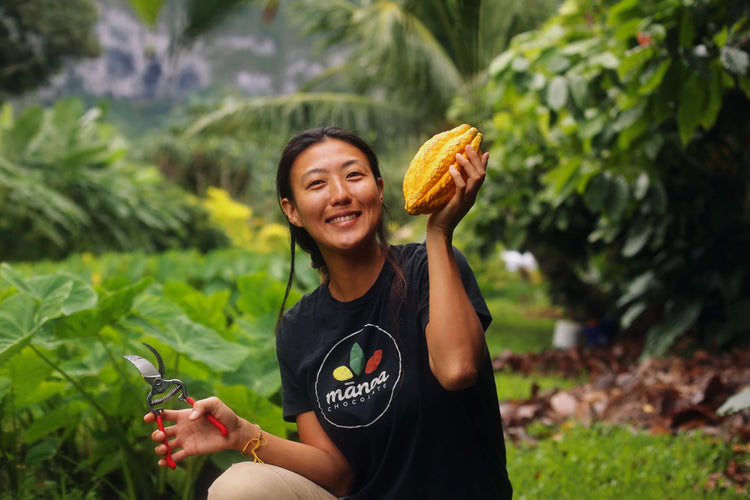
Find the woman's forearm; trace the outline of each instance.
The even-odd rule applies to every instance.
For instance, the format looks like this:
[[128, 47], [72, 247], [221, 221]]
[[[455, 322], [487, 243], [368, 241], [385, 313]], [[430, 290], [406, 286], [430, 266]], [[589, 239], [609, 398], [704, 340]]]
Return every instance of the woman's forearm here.
[[480, 362], [485, 353], [486, 347], [483, 328], [463, 285], [453, 250], [451, 238], [443, 233], [428, 231], [426, 241], [428, 260], [429, 286], [429, 320], [426, 330], [426, 335], [431, 367], [433, 373], [444, 388], [451, 390], [466, 389], [475, 383]]
[[[342, 496], [348, 492], [352, 478], [351, 468], [346, 460], [337, 448], [327, 438], [318, 436], [316, 432], [303, 432], [304, 426], [300, 428], [300, 437], [311, 440], [311, 444], [285, 439], [262, 431], [261, 444], [255, 451], [259, 459], [266, 463], [282, 467], [297, 473], [313, 481], [337, 496]], [[242, 452], [249, 440], [258, 437], [258, 426], [244, 421], [241, 430], [232, 445], [232, 449]], [[252, 448], [254, 443], [245, 449], [245, 455]]]

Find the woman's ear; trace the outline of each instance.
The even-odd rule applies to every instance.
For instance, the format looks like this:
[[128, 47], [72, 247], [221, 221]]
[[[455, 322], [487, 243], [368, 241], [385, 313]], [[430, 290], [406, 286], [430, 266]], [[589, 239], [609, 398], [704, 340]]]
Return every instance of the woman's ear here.
[[298, 216], [298, 213], [295, 205], [292, 201], [287, 198], [283, 198], [281, 201], [281, 205], [282, 209], [290, 223], [301, 228], [302, 224]]
[[379, 177], [376, 181], [380, 195], [380, 202], [382, 203], [384, 200], [384, 183], [383, 179]]

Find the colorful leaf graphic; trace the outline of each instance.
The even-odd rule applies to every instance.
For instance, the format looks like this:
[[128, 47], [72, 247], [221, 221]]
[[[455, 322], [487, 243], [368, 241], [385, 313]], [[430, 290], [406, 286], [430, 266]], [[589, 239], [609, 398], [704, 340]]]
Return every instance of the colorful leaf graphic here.
[[343, 365], [336, 368], [333, 372], [333, 376], [336, 380], [341, 381], [345, 381], [351, 379], [353, 375], [350, 369]]
[[365, 357], [364, 352], [358, 343], [354, 343], [350, 355], [350, 362], [349, 364], [352, 371], [357, 375], [361, 375], [364, 365]]
[[373, 354], [367, 362], [365, 369], [365, 374], [369, 374], [375, 371], [381, 362], [382, 358], [383, 351], [378, 348]]

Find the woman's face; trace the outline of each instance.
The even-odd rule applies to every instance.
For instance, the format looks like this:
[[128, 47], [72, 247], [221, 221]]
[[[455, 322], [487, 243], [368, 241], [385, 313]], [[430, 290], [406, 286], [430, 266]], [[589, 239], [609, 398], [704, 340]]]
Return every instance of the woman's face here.
[[294, 199], [283, 198], [281, 205], [291, 224], [303, 227], [317, 243], [323, 254], [352, 250], [376, 242], [376, 233], [382, 217], [383, 187], [382, 179], [375, 179], [366, 156], [356, 147], [344, 141], [329, 138], [310, 147], [301, 153], [293, 163], [290, 174], [290, 184]]

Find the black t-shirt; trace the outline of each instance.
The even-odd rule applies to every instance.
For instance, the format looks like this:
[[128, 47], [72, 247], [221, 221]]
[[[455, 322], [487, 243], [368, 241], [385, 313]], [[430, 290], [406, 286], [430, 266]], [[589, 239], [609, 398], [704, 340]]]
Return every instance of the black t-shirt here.
[[[372, 288], [357, 300], [341, 303], [330, 295], [327, 284], [323, 284], [288, 310], [278, 328], [277, 347], [283, 390], [283, 412], [285, 420], [292, 421], [301, 413], [313, 411], [329, 436], [348, 460], [355, 474], [349, 499], [510, 499], [513, 493], [507, 476], [502, 425], [489, 353], [480, 370], [478, 382], [471, 388], [460, 391], [448, 391], [442, 388], [430, 370], [424, 330], [429, 319], [427, 255], [424, 243], [390, 247], [392, 255], [399, 264], [406, 281], [405, 293], [394, 292], [392, 286], [398, 275], [387, 261]], [[454, 249], [465, 289], [484, 327], [488, 326], [491, 318], [465, 257]]]

